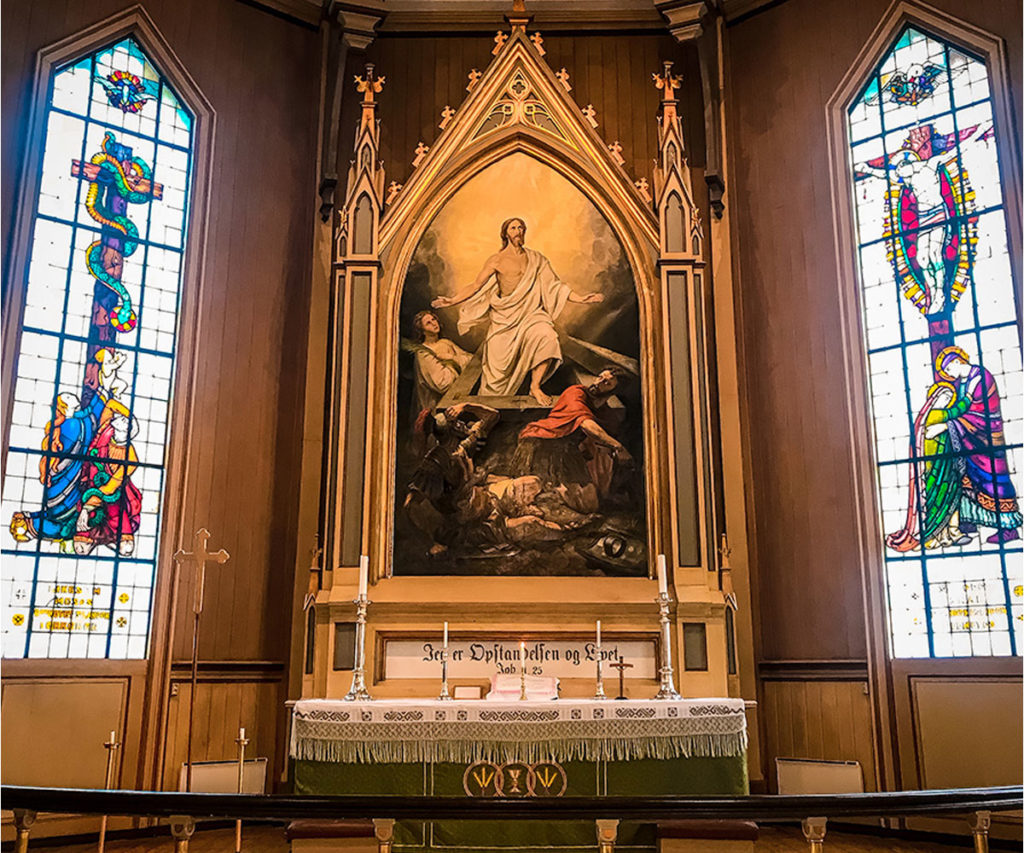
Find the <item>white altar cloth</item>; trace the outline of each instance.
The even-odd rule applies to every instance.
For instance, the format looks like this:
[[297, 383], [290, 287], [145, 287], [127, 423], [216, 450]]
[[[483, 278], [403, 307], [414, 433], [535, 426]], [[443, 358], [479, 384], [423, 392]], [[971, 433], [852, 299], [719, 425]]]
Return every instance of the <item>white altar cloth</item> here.
[[636, 760], [641, 758], [724, 757], [744, 755], [747, 741], [743, 699], [710, 698], [677, 700], [575, 700], [503, 702], [415, 700], [380, 700], [365, 702], [319, 699], [298, 700], [293, 709], [290, 754], [293, 759], [349, 763], [442, 762], [465, 763], [482, 760], [507, 762]]

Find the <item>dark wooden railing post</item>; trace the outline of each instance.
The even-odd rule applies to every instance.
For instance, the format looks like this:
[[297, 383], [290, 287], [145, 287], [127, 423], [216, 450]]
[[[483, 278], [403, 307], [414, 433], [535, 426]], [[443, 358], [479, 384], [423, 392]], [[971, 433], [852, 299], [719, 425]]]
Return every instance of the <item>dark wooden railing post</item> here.
[[805, 839], [808, 841], [811, 853], [822, 853], [824, 848], [824, 841], [826, 830], [827, 819], [824, 817], [813, 817], [811, 818], [805, 818], [802, 822], [802, 828]]
[[37, 812], [31, 810], [14, 808], [13, 813], [14, 821], [17, 833], [16, 838], [15, 853], [26, 853], [28, 845], [28, 841], [30, 828], [36, 819]]
[[391, 853], [392, 849], [394, 825], [395, 821], [392, 819], [373, 819], [375, 837], [378, 844], [378, 853]]
[[988, 811], [979, 811], [968, 816], [968, 824], [971, 830], [973, 836], [975, 853], [988, 853], [989, 849], [988, 840], [988, 834], [991, 823], [991, 813]]
[[175, 853], [187, 853], [189, 845], [189, 841], [195, 830], [195, 821], [192, 817], [185, 815], [174, 815], [170, 817], [170, 825], [171, 833], [175, 841]]
[[596, 824], [597, 836], [599, 847], [599, 853], [613, 853], [616, 840], [619, 821], [618, 819], [597, 819]]

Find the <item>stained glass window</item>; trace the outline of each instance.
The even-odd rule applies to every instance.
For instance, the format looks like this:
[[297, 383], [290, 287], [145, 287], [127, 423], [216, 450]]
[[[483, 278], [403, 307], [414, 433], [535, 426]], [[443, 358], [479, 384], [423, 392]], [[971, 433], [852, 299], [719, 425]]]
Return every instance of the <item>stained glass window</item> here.
[[52, 74], [49, 85], [36, 211], [33, 223], [2, 500], [7, 529], [3, 531], [2, 621], [4, 657], [141, 658], [146, 657], [155, 572], [193, 145], [193, 116], [133, 39], [126, 38]]
[[996, 143], [1001, 129], [995, 126], [986, 63], [949, 43], [908, 26], [887, 53], [848, 112], [857, 241], [882, 526], [891, 649], [893, 657], [946, 657], [1020, 654], [1023, 620], [1020, 478], [1022, 435], [1021, 352]]

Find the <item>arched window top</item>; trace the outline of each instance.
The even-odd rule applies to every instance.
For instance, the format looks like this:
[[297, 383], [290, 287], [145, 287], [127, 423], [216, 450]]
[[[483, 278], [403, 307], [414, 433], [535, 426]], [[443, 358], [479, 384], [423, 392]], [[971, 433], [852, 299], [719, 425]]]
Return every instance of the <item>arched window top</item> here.
[[43, 153], [33, 208], [23, 284], [24, 297], [3, 489], [4, 542], [3, 654], [7, 657], [143, 658], [147, 653], [160, 524], [194, 148], [195, 118], [134, 37], [126, 36], [50, 71], [41, 134], [28, 142]]
[[866, 81], [847, 113], [856, 240], [874, 432], [877, 481], [883, 537], [891, 652], [896, 658], [1019, 654], [1024, 625], [1019, 492], [1022, 439], [1021, 353], [998, 152], [989, 75], [983, 60], [912, 24], [903, 28]]

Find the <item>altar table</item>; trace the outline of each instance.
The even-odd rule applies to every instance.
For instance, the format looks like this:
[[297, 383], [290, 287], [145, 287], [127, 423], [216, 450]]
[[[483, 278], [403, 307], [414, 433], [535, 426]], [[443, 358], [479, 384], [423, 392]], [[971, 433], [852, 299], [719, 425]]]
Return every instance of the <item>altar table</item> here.
[[[457, 796], [591, 796], [738, 795], [748, 793], [744, 700], [715, 698], [670, 701], [648, 700], [562, 700], [542, 702], [391, 700], [348, 702], [337, 700], [299, 700], [293, 709], [290, 750], [292, 782], [296, 794], [440, 795]], [[595, 825], [578, 821], [546, 822], [440, 822], [396, 824], [395, 849], [405, 852], [467, 850], [519, 851], [544, 848], [564, 852], [596, 848]], [[623, 824], [616, 849], [654, 850], [653, 827]]]

